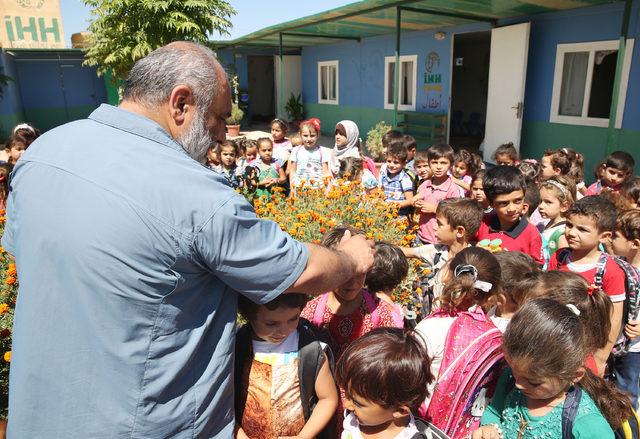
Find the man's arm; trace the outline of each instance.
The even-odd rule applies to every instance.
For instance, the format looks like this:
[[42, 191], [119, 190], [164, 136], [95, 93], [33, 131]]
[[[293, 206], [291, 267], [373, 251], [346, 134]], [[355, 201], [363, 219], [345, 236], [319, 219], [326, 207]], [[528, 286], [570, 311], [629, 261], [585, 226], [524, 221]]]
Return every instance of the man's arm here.
[[373, 264], [374, 253], [374, 243], [361, 235], [351, 236], [347, 230], [337, 250], [331, 249], [312, 244], [306, 244], [308, 251], [308, 258], [306, 266], [302, 274], [285, 292], [299, 292], [317, 295], [330, 291], [342, 285], [355, 276], [365, 274]]

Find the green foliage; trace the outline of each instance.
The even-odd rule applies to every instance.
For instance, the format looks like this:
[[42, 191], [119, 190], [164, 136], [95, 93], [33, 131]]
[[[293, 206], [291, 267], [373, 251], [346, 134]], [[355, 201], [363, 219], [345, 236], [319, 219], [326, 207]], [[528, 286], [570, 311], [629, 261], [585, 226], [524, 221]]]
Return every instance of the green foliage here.
[[226, 120], [226, 124], [229, 125], [238, 125], [242, 119], [244, 115], [243, 109], [242, 111], [236, 102], [232, 104], [231, 114]]
[[366, 147], [369, 153], [374, 159], [379, 160], [382, 158], [382, 139], [385, 133], [392, 129], [393, 126], [387, 125], [383, 120], [375, 125], [367, 134]]
[[98, 66], [98, 74], [102, 75], [111, 69], [115, 81], [124, 79], [135, 62], [152, 51], [171, 42], [182, 40], [204, 43], [208, 41], [208, 34], [216, 32], [227, 36], [232, 25], [229, 19], [236, 12], [226, 0], [84, 0], [85, 4], [92, 7], [93, 20], [89, 28], [91, 33], [90, 44], [85, 56], [85, 64], [89, 66]]
[[[9, 374], [11, 355], [12, 337], [14, 310], [17, 296], [18, 286], [16, 266], [11, 257], [0, 246], [0, 419], [7, 419], [8, 405], [8, 396]], [[5, 221], [4, 210], [0, 210], [0, 237], [4, 233]]]
[[304, 119], [304, 109], [300, 93], [296, 97], [292, 92], [291, 95], [287, 101], [285, 107], [285, 109], [291, 121], [300, 121]]
[[1, 73], [0, 74], [0, 100], [3, 98], [4, 94], [3, 95], [4, 92], [3, 87], [7, 86], [9, 82], [13, 80], [12, 78]]

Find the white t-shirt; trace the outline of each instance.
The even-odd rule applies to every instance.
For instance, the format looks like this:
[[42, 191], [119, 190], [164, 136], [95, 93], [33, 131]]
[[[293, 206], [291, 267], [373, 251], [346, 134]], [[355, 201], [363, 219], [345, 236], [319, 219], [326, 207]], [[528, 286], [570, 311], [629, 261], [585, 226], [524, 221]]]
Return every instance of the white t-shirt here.
[[255, 359], [262, 363], [273, 365], [282, 365], [292, 363], [298, 356], [299, 335], [297, 330], [294, 330], [285, 340], [278, 344], [273, 343], [266, 341], [252, 340], [252, 345]]
[[293, 184], [297, 186], [303, 182], [308, 182], [313, 179], [318, 185], [322, 182], [323, 176], [323, 163], [329, 163], [331, 155], [324, 147], [317, 146], [310, 150], [301, 145], [293, 149], [289, 160], [293, 163], [296, 163], [296, 171], [293, 178]]

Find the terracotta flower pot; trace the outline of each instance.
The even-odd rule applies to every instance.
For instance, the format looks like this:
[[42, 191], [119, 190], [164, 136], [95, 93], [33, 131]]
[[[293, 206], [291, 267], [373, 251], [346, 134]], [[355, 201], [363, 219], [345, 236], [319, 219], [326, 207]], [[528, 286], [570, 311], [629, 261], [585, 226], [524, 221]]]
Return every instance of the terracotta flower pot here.
[[240, 132], [240, 126], [239, 124], [237, 125], [226, 125], [227, 131], [227, 135], [232, 137], [235, 136], [239, 136]]

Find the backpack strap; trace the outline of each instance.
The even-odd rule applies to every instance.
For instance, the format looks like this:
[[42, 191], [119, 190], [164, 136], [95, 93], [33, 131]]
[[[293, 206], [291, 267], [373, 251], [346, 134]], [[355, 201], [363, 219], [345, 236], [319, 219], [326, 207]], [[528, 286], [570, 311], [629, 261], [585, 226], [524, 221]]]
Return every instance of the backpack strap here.
[[417, 427], [418, 431], [411, 439], [449, 439], [449, 437], [442, 431], [432, 424], [420, 418], [414, 418], [416, 427]]
[[573, 426], [578, 410], [582, 394], [582, 390], [578, 385], [574, 385], [567, 394], [564, 404], [562, 414], [562, 439], [573, 439], [574, 437], [572, 431]]
[[319, 296], [319, 299], [312, 319], [312, 323], [317, 327], [321, 326], [323, 322], [323, 316], [325, 311], [328, 298], [328, 292]]
[[247, 394], [243, 381], [247, 372], [247, 361], [251, 361], [252, 353], [251, 332], [251, 328], [249, 324], [245, 324], [236, 334], [234, 373], [234, 385], [236, 390], [235, 401], [235, 415], [238, 423], [242, 421], [243, 414], [246, 402]]
[[569, 256], [570, 252], [570, 248], [562, 248], [557, 251], [557, 260], [559, 265], [560, 265], [564, 264], [567, 260]]
[[609, 257], [606, 252], [601, 252], [597, 262], [596, 263], [596, 269], [594, 277], [594, 283], [598, 288], [602, 288], [603, 283], [603, 279], [606, 272], [606, 265]]

